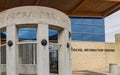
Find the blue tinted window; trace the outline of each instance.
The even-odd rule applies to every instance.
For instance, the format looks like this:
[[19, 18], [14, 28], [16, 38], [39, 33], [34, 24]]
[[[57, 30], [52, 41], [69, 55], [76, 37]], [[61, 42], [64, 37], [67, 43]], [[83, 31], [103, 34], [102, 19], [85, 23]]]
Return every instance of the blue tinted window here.
[[6, 31], [1, 33], [1, 38], [4, 39], [6, 38]]
[[37, 29], [35, 28], [19, 28], [18, 30], [18, 34], [19, 40], [36, 40], [36, 33]]
[[92, 41], [92, 34], [82, 34], [82, 40], [85, 41]]
[[72, 40], [81, 40], [81, 34], [72, 33]]
[[93, 19], [93, 24], [96, 25], [104, 26], [104, 19]]
[[72, 32], [81, 32], [82, 30], [81, 29], [81, 25], [76, 25], [74, 24], [71, 26]]
[[71, 23], [76, 24], [82, 24], [82, 19], [78, 18], [71, 18]]
[[49, 33], [49, 40], [52, 40], [57, 41], [58, 39], [58, 32], [55, 30], [51, 30], [50, 28]]
[[94, 35], [93, 37], [93, 41], [103, 41], [104, 43], [105, 39], [104, 40], [105, 36], [103, 35]]
[[93, 26], [93, 33], [100, 34], [104, 34], [104, 27], [100, 26]]
[[92, 26], [82, 25], [82, 32], [85, 32], [92, 33]]
[[92, 19], [83, 19], [83, 24], [90, 24], [91, 26], [92, 23]]
[[49, 36], [52, 36], [57, 34], [57, 31], [53, 30], [49, 30]]
[[104, 33], [105, 35], [104, 28], [104, 19], [100, 18], [94, 18], [84, 17], [80, 17], [74, 18], [76, 17], [72, 18], [71, 17], [72, 26], [71, 27], [72, 33], [76, 33], [78, 34], [73, 34], [72, 36], [72, 40], [76, 40], [87, 41], [104, 41], [105, 39]]

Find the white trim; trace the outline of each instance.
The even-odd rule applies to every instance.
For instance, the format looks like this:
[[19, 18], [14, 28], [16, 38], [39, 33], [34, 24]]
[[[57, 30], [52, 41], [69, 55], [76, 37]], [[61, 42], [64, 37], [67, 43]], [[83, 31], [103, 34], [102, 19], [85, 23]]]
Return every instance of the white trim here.
[[33, 43], [33, 44], [38, 42], [36, 41], [22, 41], [17, 43], [18, 44], [28, 44]]

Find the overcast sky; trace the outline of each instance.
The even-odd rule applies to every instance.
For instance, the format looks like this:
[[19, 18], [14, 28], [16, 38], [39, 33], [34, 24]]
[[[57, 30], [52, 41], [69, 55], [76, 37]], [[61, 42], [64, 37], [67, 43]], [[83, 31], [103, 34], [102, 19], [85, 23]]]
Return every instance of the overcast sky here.
[[120, 34], [120, 10], [116, 12], [109, 16], [105, 18], [105, 38], [106, 42], [115, 42], [115, 34], [119, 34], [118, 33]]

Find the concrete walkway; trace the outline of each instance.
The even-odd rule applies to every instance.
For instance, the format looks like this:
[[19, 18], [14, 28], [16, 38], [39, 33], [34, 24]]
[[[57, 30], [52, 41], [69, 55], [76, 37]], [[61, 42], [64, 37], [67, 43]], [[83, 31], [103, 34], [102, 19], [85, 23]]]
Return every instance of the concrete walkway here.
[[74, 73], [71, 75], [120, 75], [120, 74], [114, 74], [102, 72], [91, 71], [87, 70], [77, 70], [72, 72]]

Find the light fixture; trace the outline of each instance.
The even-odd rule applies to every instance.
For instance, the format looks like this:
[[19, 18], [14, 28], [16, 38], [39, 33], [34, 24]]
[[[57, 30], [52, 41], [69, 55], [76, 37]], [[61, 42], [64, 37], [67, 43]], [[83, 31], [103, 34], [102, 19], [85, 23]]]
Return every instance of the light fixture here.
[[44, 38], [41, 42], [41, 43], [43, 46], [47, 45], [47, 40], [45, 39]]
[[10, 39], [7, 43], [7, 44], [10, 48], [13, 44], [13, 43]]

